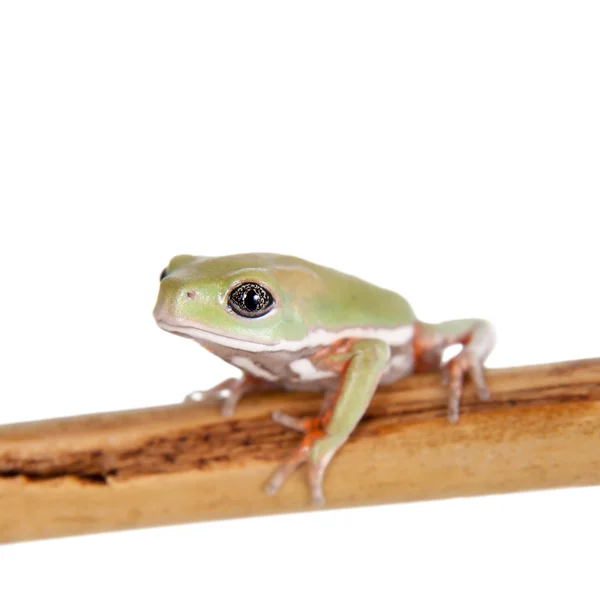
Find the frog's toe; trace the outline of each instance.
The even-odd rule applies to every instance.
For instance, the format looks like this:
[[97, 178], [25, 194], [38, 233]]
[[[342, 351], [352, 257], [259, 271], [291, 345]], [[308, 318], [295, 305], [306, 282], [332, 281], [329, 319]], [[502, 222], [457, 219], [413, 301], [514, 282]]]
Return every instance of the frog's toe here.
[[313, 460], [310, 461], [308, 467], [308, 478], [311, 491], [312, 501], [315, 506], [323, 506], [325, 503], [325, 497], [323, 491], [323, 479], [325, 471], [330, 459], [322, 458], [316, 462]]
[[186, 395], [183, 401], [185, 403], [217, 403], [221, 401], [222, 397], [221, 392], [216, 392], [212, 390], [198, 390], [190, 393]]
[[471, 379], [475, 385], [478, 398], [482, 401], [486, 401], [490, 400], [490, 394], [485, 379], [483, 364], [479, 361], [474, 361], [470, 366], [469, 372]]
[[280, 488], [288, 477], [301, 465], [305, 462], [308, 453], [309, 447], [302, 444], [286, 461], [279, 466], [265, 485], [265, 492], [270, 495], [275, 494]]
[[464, 379], [468, 373], [475, 386], [477, 395], [480, 400], [485, 401], [490, 400], [490, 394], [486, 384], [482, 361], [475, 356], [468, 352], [463, 351], [447, 363], [443, 368], [443, 374], [442, 383], [449, 387], [448, 418], [449, 422], [455, 423], [459, 420], [460, 412], [460, 405], [463, 393]]
[[191, 392], [186, 395], [183, 401], [185, 403], [199, 402], [203, 400], [205, 392], [201, 390], [197, 390], [192, 392]]
[[318, 426], [318, 419], [310, 418], [297, 418], [279, 411], [274, 411], [272, 415], [273, 420], [283, 426], [302, 433], [306, 433], [310, 429], [312, 429]]
[[234, 413], [241, 396], [241, 394], [233, 392], [226, 394], [222, 394], [220, 399], [221, 401], [220, 409], [221, 415], [227, 418], [231, 417]]

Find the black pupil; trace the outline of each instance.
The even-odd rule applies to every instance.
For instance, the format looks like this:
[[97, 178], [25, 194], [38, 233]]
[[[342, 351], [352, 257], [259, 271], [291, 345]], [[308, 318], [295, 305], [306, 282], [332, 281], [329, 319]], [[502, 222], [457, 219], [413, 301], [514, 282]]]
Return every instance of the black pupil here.
[[232, 309], [240, 315], [248, 317], [258, 317], [268, 312], [273, 303], [273, 298], [269, 291], [257, 284], [253, 283], [246, 283], [240, 285], [231, 292], [229, 301]]
[[260, 307], [260, 299], [259, 295], [254, 292], [248, 292], [244, 294], [243, 301], [245, 308], [252, 312], [257, 311]]

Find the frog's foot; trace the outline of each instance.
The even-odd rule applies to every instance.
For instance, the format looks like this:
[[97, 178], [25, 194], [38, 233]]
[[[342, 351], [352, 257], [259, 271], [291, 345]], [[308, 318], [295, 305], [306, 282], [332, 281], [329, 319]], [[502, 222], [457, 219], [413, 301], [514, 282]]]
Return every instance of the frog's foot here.
[[214, 403], [220, 404], [220, 410], [222, 415], [226, 417], [232, 416], [239, 400], [248, 390], [248, 385], [245, 379], [230, 378], [207, 390], [203, 391], [194, 391], [187, 395], [184, 400], [185, 403], [191, 402]]
[[455, 423], [459, 420], [460, 410], [460, 403], [462, 395], [465, 375], [468, 374], [475, 385], [477, 395], [481, 401], [489, 401], [490, 395], [485, 380], [483, 368], [483, 362], [473, 353], [465, 349], [456, 356], [447, 362], [442, 368], [443, 384], [449, 386], [448, 419], [451, 423]]
[[304, 434], [299, 448], [275, 472], [266, 486], [266, 493], [273, 494], [278, 490], [289, 475], [295, 471], [297, 467], [306, 462], [308, 469], [308, 479], [314, 504], [324, 504], [322, 486], [324, 473], [335, 453], [346, 441], [363, 415], [375, 391], [382, 373], [390, 357], [390, 347], [379, 339], [359, 339], [347, 344], [344, 340], [343, 355], [337, 355], [338, 347], [334, 348], [335, 359], [344, 360], [340, 365], [340, 380], [337, 390], [326, 395], [321, 413], [317, 418], [299, 419], [277, 412], [274, 416], [276, 421]]
[[185, 397], [184, 402], [219, 403], [221, 414], [225, 417], [230, 417], [232, 416], [239, 401], [243, 396], [252, 391], [271, 389], [277, 387], [274, 383], [263, 380], [247, 374], [240, 378], [230, 378], [211, 388], [209, 390], [192, 392]]
[[300, 419], [277, 411], [273, 415], [273, 419], [277, 422], [296, 431], [302, 432], [304, 436], [299, 446], [291, 455], [274, 473], [265, 486], [265, 492], [271, 495], [277, 492], [287, 478], [302, 464], [308, 463], [308, 480], [311, 491], [313, 503], [317, 505], [323, 505], [325, 501], [322, 488], [324, 472], [335, 452], [344, 442], [347, 437], [334, 436], [327, 433], [321, 417]]

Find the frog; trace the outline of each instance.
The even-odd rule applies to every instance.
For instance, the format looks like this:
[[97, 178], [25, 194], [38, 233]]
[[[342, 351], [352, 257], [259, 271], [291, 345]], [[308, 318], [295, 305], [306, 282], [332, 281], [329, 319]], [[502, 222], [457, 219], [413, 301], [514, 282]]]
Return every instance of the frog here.
[[[302, 434], [300, 444], [274, 472], [265, 485], [266, 494], [274, 494], [297, 468], [305, 464], [312, 503], [324, 505], [323, 481], [327, 466], [358, 425], [378, 388], [390, 385], [415, 373], [438, 371], [448, 391], [447, 418], [450, 423], [458, 422], [465, 379], [470, 378], [480, 401], [491, 399], [484, 375], [484, 364], [495, 343], [494, 327], [486, 319], [468, 318], [435, 323], [420, 321], [404, 296], [351, 275], [292, 256], [270, 253], [245, 253], [222, 256], [176, 255], [161, 273], [159, 291], [153, 315], [158, 326], [167, 332], [193, 340], [212, 353], [241, 370], [242, 376], [229, 378], [207, 390], [190, 392], [184, 400], [188, 402], [217, 402], [224, 418], [231, 418], [240, 399], [251, 392], [273, 389], [317, 392], [323, 395], [322, 409], [315, 417], [299, 418], [276, 410], [271, 417], [278, 423]], [[456, 346], [460, 350], [448, 360], [444, 355], [446, 350]]]

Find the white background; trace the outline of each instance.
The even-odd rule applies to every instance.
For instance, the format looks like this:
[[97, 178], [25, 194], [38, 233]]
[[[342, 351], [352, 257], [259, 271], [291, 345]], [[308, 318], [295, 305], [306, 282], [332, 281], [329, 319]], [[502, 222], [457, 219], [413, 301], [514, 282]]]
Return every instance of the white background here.
[[[268, 251], [294, 254], [356, 274], [405, 294], [425, 321], [477, 315], [494, 321], [500, 337], [490, 367], [600, 356], [597, 205], [600, 191], [600, 15], [597, 2], [272, 2], [104, 2], [3, 3], [0, 12], [0, 286], [1, 330], [0, 423], [169, 403], [235, 372], [191, 343], [158, 330], [151, 317], [160, 272], [172, 255]], [[243, 520], [21, 544], [0, 548], [0, 598], [124, 598], [128, 597], [287, 598], [598, 598], [599, 489], [557, 491]]]

